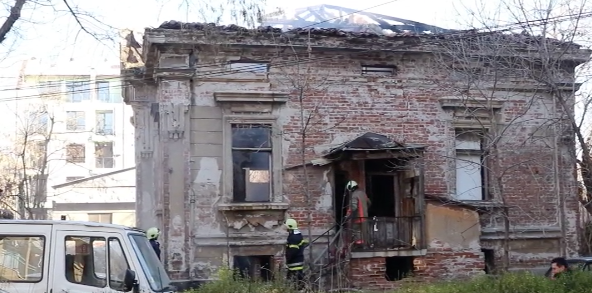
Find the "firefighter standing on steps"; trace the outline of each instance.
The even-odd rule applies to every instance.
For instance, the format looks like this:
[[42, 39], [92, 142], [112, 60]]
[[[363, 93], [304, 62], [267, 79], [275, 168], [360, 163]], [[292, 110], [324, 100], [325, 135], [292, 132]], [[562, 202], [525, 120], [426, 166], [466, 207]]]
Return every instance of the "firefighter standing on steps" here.
[[304, 275], [303, 271], [304, 267], [304, 250], [308, 245], [308, 243], [298, 229], [297, 221], [293, 219], [286, 219], [285, 225], [288, 231], [288, 235], [285, 253], [285, 263], [288, 270], [287, 279], [295, 283], [298, 290], [304, 290]]
[[346, 189], [349, 193], [350, 197], [349, 205], [347, 211], [346, 217], [351, 219], [351, 229], [356, 245], [365, 245], [364, 241], [368, 236], [368, 229], [367, 225], [368, 209], [371, 203], [368, 197], [364, 191], [360, 189], [357, 182], [352, 180], [347, 183]]

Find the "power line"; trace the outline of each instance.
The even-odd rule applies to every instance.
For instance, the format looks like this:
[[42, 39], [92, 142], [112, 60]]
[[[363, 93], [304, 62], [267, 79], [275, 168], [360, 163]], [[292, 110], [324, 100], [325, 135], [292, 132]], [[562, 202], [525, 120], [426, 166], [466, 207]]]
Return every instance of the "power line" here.
[[[221, 76], [232, 74], [250, 72], [252, 70], [260, 68], [260, 64], [254, 66], [246, 67], [239, 70], [226, 70], [210, 72], [199, 75], [194, 75], [193, 78], [203, 78]], [[342, 54], [331, 55], [333, 56], [310, 58], [304, 58], [305, 60], [300, 60], [279, 62], [273, 65], [274, 68], [278, 68], [295, 65], [332, 59], [338, 57], [345, 56]], [[592, 17], [592, 12], [580, 13], [571, 15], [555, 17], [550, 19], [557, 19], [554, 21], [545, 21], [545, 19], [528, 21], [528, 23], [534, 23], [533, 26], [539, 26], [554, 22], [565, 21], [563, 18], [576, 16], [583, 17]], [[491, 31], [481, 34], [492, 34], [514, 29], [510, 26], [520, 26], [516, 28], [519, 28], [527, 22], [516, 22], [518, 23], [498, 26], [502, 30], [495, 31]], [[0, 99], [0, 102], [5, 101], [12, 101], [24, 99], [37, 98], [52, 94], [35, 94], [37, 95], [32, 95]], [[460, 31], [453, 33], [445, 33], [444, 35], [449, 36], [453, 35], [464, 36], [468, 38], [474, 37], [474, 35], [467, 35], [467, 31]], [[92, 89], [84, 89], [76, 91], [56, 92], [56, 95], [90, 92]], [[355, 54], [359, 54], [371, 52], [376, 50], [370, 49], [356, 52], [351, 52], [350, 55]], [[210, 63], [191, 68], [190, 69], [209, 67], [217, 63]], [[436, 42], [451, 41], [457, 41], [454, 39], [444, 39], [435, 41]], [[127, 76], [124, 75], [110, 78], [108, 79], [121, 79]], [[169, 69], [188, 69], [185, 66], [181, 67], [166, 68]], [[117, 86], [122, 88], [127, 85], [122, 85]], [[127, 77], [132, 77], [135, 75], [131, 74]], [[537, 22], [544, 22], [544, 23], [535, 24]], [[99, 82], [102, 80], [98, 79], [95, 81]], [[435, 37], [443, 35], [439, 34]], [[31, 89], [35, 89], [35, 87], [31, 87]]]

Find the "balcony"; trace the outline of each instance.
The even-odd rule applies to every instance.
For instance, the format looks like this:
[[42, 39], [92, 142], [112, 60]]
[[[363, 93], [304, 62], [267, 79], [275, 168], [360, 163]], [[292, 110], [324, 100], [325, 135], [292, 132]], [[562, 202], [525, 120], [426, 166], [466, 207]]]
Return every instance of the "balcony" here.
[[355, 224], [360, 218], [353, 219], [353, 245], [352, 250], [361, 252], [366, 251], [401, 250], [410, 249], [417, 249], [422, 247], [422, 220], [420, 216], [411, 216], [407, 217], [383, 217], [361, 218], [364, 226], [366, 231], [360, 232], [360, 224]]

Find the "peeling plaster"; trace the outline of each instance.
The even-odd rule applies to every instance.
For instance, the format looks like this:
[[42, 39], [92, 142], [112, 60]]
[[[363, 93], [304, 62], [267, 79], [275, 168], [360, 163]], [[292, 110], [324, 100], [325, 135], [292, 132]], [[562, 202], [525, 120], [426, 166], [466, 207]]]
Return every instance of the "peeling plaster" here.
[[315, 207], [317, 211], [321, 211], [326, 212], [330, 211], [332, 208], [332, 204], [333, 192], [331, 184], [329, 180], [328, 175], [329, 174], [331, 170], [327, 168], [327, 170], [323, 172], [323, 182], [325, 182], [322, 193], [316, 203]]
[[214, 186], [217, 196], [219, 194], [219, 190], [221, 178], [222, 171], [219, 167], [216, 158], [206, 157], [200, 158], [199, 166], [199, 170], [193, 182], [195, 184], [199, 185], [199, 187], [205, 187]]
[[[167, 252], [169, 261], [168, 264], [168, 271], [186, 270], [187, 264], [184, 255], [184, 245], [185, 235], [184, 230], [185, 226], [181, 217], [177, 215], [173, 218], [172, 222], [172, 226], [169, 232]], [[180, 263], [179, 267], [173, 265], [176, 263]]]

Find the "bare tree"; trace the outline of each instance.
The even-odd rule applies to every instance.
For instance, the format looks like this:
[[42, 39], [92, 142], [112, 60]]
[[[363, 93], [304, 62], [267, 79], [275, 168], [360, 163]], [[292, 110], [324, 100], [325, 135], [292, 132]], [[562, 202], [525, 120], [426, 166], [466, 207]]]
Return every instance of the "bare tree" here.
[[[453, 33], [434, 42], [438, 49], [434, 61], [433, 82], [439, 86], [445, 94], [454, 98], [450, 101], [443, 100], [443, 107], [450, 109], [457, 137], [468, 143], [467, 135], [472, 135], [478, 145], [479, 161], [470, 163], [481, 166], [486, 174], [483, 178], [485, 188], [479, 194], [500, 203], [501, 211], [489, 214], [483, 224], [502, 228], [505, 232], [502, 257], [505, 270], [510, 266], [510, 230], [516, 224], [538, 226], [551, 225], [558, 219], [555, 213], [541, 213], [540, 210], [556, 205], [563, 232], [561, 250], [563, 254], [575, 253], [567, 249], [566, 236], [567, 217], [564, 211], [571, 195], [575, 196], [575, 182], [570, 182], [570, 168], [576, 163], [574, 138], [582, 153], [580, 167], [584, 185], [592, 187], [592, 161], [589, 144], [574, 111], [574, 94], [579, 88], [579, 83], [575, 81], [574, 72], [576, 66], [589, 61], [590, 52], [573, 43], [587, 30], [582, 25], [590, 16], [583, 11], [587, 3], [581, 2], [577, 6], [573, 1], [549, 0], [528, 6], [521, 0], [505, 0], [498, 6], [495, 15], [507, 17], [509, 25], [488, 25], [492, 20], [476, 12], [471, 14], [482, 27], [459, 33]], [[518, 192], [532, 200], [528, 205], [537, 205], [536, 209], [530, 209], [523, 203], [508, 197]], [[580, 199], [588, 207], [592, 194], [588, 193]], [[458, 149], [451, 158], [462, 164]], [[514, 183], [513, 178], [521, 178], [522, 188]], [[461, 148], [460, 153], [472, 153]]]
[[49, 172], [50, 151], [48, 147], [54, 136], [55, 118], [49, 113], [45, 104], [31, 105], [18, 116], [15, 131], [8, 140], [8, 144], [0, 154], [0, 167], [2, 171], [0, 178], [0, 184], [4, 191], [0, 200], [6, 207], [12, 207], [13, 211], [21, 218], [32, 219], [41, 219], [45, 217], [44, 205], [47, 198], [47, 180]]

